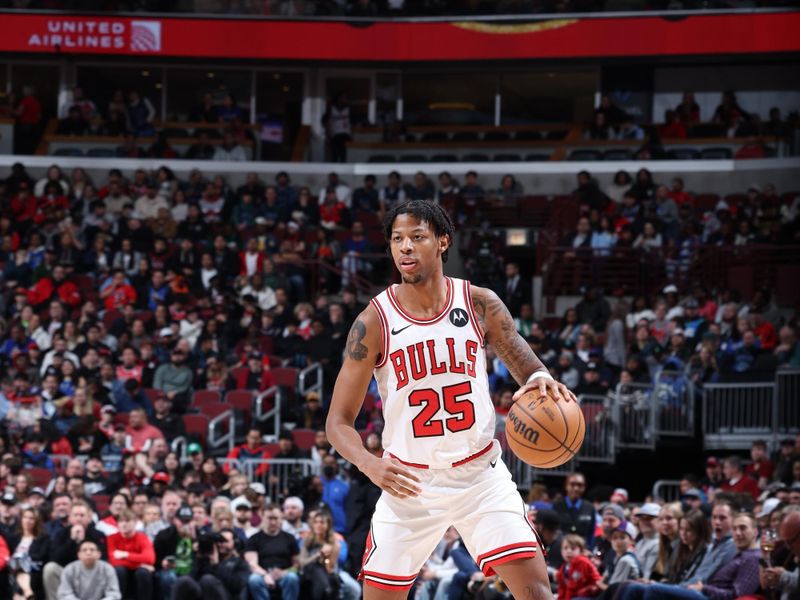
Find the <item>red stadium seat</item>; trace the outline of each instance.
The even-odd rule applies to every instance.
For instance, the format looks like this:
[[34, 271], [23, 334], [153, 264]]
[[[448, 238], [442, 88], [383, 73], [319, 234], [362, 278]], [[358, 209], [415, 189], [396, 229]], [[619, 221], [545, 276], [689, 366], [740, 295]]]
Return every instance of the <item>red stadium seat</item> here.
[[34, 486], [43, 488], [46, 488], [49, 483], [54, 476], [53, 472], [46, 468], [38, 467], [29, 467], [24, 470], [31, 478]]
[[285, 367], [271, 368], [271, 373], [275, 384], [287, 387], [293, 390], [296, 388], [299, 370], [295, 368]]
[[219, 403], [207, 402], [195, 407], [199, 410], [201, 415], [206, 415], [210, 420], [225, 412], [230, 410], [231, 408], [228, 404], [220, 402]]
[[246, 373], [249, 369], [246, 367], [238, 367], [233, 369], [229, 372], [229, 376], [235, 381], [238, 381], [239, 377], [241, 377], [243, 373]]
[[295, 428], [292, 432], [295, 445], [299, 448], [305, 450], [309, 449], [314, 446], [315, 431], [311, 429], [301, 429]]
[[269, 355], [268, 357], [270, 369], [274, 369], [276, 368], [283, 367], [286, 362], [286, 359], [280, 356], [276, 355]]
[[162, 390], [151, 388], [145, 388], [143, 391], [152, 404], [155, 400], [165, 394]]
[[225, 396], [225, 404], [244, 413], [246, 421], [248, 424], [252, 416], [254, 393], [249, 390], [231, 390]]
[[193, 393], [191, 405], [198, 406], [213, 403], [217, 403], [221, 402], [222, 398], [219, 392], [211, 390], [198, 390]]
[[188, 414], [182, 416], [182, 417], [187, 435], [190, 439], [196, 439], [205, 448], [207, 438], [209, 419], [205, 414]]
[[261, 353], [269, 355], [274, 353], [274, 339], [270, 336], [262, 336], [260, 340]]
[[719, 194], [699, 194], [694, 197], [694, 204], [695, 208], [703, 212], [712, 211], [720, 200]]

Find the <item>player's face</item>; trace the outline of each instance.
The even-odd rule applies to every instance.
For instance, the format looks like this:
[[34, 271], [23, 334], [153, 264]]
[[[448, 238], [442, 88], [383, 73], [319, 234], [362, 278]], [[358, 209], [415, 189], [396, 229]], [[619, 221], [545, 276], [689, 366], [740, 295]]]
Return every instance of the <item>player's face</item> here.
[[441, 268], [441, 255], [449, 246], [449, 236], [437, 237], [430, 225], [409, 214], [400, 214], [395, 218], [390, 239], [390, 246], [393, 260], [402, 277], [404, 283], [415, 284], [429, 278], [432, 273]]

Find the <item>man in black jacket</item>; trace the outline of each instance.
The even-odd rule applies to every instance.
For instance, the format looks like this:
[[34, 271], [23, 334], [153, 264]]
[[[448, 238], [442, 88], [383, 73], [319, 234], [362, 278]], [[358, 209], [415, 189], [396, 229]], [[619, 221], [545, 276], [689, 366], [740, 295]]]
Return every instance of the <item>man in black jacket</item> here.
[[586, 488], [586, 483], [584, 475], [578, 472], [574, 472], [567, 476], [565, 486], [565, 496], [554, 503], [553, 510], [558, 513], [561, 521], [561, 531], [565, 533], [575, 533], [585, 538], [588, 547], [593, 547], [593, 539], [596, 520], [596, 514], [592, 503], [582, 498]]
[[232, 529], [222, 529], [218, 534], [222, 539], [214, 541], [209, 555], [204, 552], [202, 536], [209, 536], [209, 533], [201, 534], [199, 557], [195, 560], [191, 575], [179, 577], [174, 589], [173, 597], [182, 599], [197, 600], [208, 598], [231, 600], [238, 598], [247, 584], [250, 573], [250, 567], [239, 555], [235, 547], [235, 535]]
[[47, 600], [56, 600], [58, 588], [64, 568], [70, 563], [78, 560], [78, 549], [81, 543], [85, 539], [94, 541], [100, 550], [103, 560], [107, 560], [105, 535], [95, 529], [92, 520], [92, 512], [87, 502], [80, 500], [73, 500], [68, 522], [69, 527], [57, 532], [51, 544], [47, 562], [44, 567], [43, 573], [44, 587]]
[[196, 539], [196, 529], [193, 520], [192, 508], [187, 504], [183, 504], [177, 511], [170, 526], [160, 531], [154, 539], [156, 578], [158, 582], [162, 598], [171, 598], [173, 588], [179, 576], [189, 575], [194, 568], [196, 560], [194, 549], [194, 543]]

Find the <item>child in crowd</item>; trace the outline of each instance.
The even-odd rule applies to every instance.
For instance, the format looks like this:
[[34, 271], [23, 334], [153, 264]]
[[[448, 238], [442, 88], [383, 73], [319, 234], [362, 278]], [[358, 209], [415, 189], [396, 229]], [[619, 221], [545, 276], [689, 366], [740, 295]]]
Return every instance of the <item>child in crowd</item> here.
[[633, 551], [636, 530], [630, 522], [622, 521], [618, 527], [611, 535], [611, 543], [615, 556], [613, 564], [606, 574], [603, 580], [597, 585], [604, 590], [617, 583], [639, 579], [641, 575], [640, 564]]
[[558, 590], [557, 594], [558, 600], [569, 600], [580, 597], [584, 598], [597, 596], [601, 591], [597, 584], [601, 579], [599, 572], [589, 558], [585, 556], [586, 542], [582, 536], [575, 534], [568, 534], [563, 539], [561, 550], [564, 562], [557, 572], [556, 577], [558, 585]]

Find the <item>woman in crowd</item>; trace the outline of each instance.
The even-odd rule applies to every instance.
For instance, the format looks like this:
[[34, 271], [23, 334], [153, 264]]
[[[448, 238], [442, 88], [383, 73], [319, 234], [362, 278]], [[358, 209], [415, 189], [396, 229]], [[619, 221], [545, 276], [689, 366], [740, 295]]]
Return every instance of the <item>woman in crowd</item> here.
[[9, 547], [11, 554], [8, 565], [14, 589], [14, 600], [31, 600], [35, 598], [34, 589], [35, 585], [32, 576], [41, 572], [43, 562], [49, 553], [49, 537], [45, 534], [41, 516], [38, 511], [32, 508], [26, 508], [21, 511], [18, 528], [13, 537], [9, 536]]

